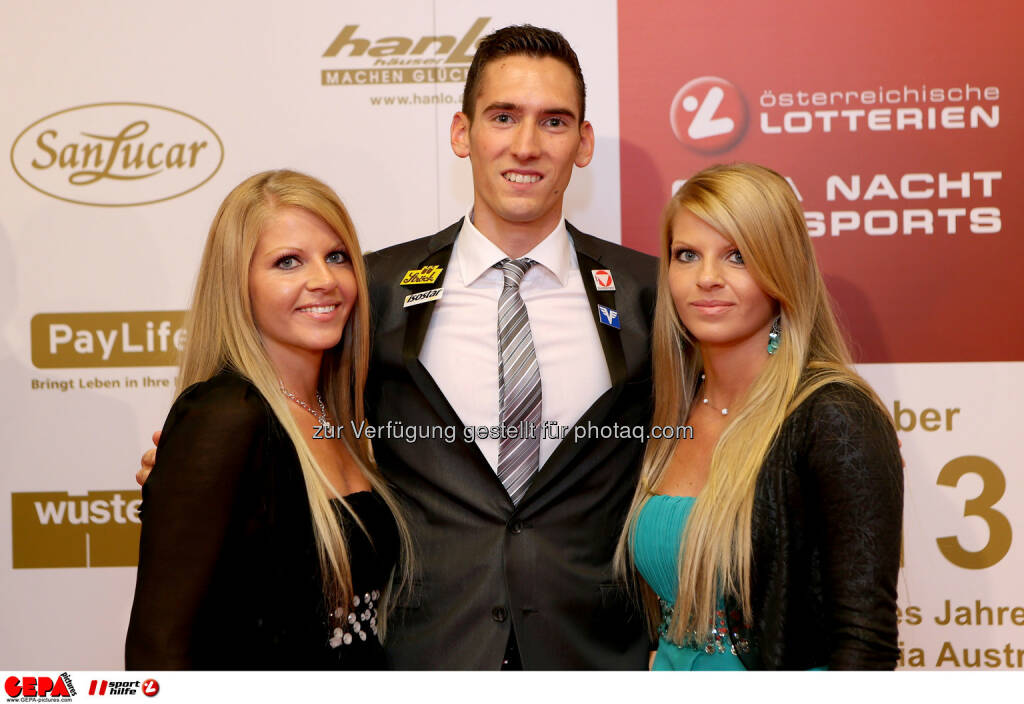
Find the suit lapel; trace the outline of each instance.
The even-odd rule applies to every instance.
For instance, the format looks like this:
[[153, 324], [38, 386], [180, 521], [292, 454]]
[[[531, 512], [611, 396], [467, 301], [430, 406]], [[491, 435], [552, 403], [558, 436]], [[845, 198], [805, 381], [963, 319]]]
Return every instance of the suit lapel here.
[[[434, 380], [419, 360], [419, 356], [436, 302], [432, 300], [405, 308], [405, 324], [402, 353], [403, 362], [412, 379], [439, 416], [447, 423], [461, 428], [461, 422]], [[429, 243], [427, 256], [418, 263], [418, 268], [433, 265], [443, 267], [440, 275], [433, 283], [403, 286], [402, 300], [406, 295], [443, 287], [444, 279], [448, 272], [454, 241], [462, 226], [462, 218], [450, 227], [434, 236]]]
[[[438, 416], [446, 424], [455, 427], [459, 438], [464, 437], [465, 427], [449, 401], [420, 360], [419, 356], [436, 302], [430, 301], [406, 308], [406, 322], [403, 340], [403, 363], [412, 380]], [[444, 278], [448, 272], [454, 241], [461, 229], [462, 219], [437, 235], [430, 242], [427, 255], [419, 264], [419, 268], [431, 265], [442, 266], [443, 270], [436, 281], [430, 284], [403, 286], [410, 294], [443, 287]], [[475, 442], [466, 443], [475, 457], [475, 464], [484, 474], [495, 490], [495, 496], [501, 496], [505, 503], [504, 510], [511, 511], [514, 507], [503, 485]]]
[[[407, 362], [411, 359], [417, 359], [425, 337], [436, 302], [436, 299], [424, 303], [416, 304], [405, 309], [406, 315], [406, 322], [403, 343], [403, 359]], [[431, 254], [419, 263], [419, 268], [433, 265], [443, 267], [441, 273], [433, 283], [402, 286], [404, 294], [415, 294], [443, 287], [444, 279], [447, 273], [448, 264], [453, 248], [449, 245]]]
[[604, 269], [598, 260], [585, 253], [577, 251], [578, 259], [581, 274], [591, 310], [592, 317], [596, 326], [608, 367], [612, 387], [619, 386], [625, 378], [626, 369], [621, 330], [603, 322], [600, 316], [599, 305], [617, 314], [617, 309], [615, 301], [616, 290], [597, 290], [593, 271]]
[[[610, 415], [626, 381], [626, 365], [621, 329], [601, 323], [598, 305], [617, 311], [616, 296], [628, 296], [633, 294], [620, 290], [597, 290], [592, 272], [596, 269], [609, 269], [614, 277], [615, 269], [602, 264], [603, 250], [594, 244], [601, 242], [580, 232], [567, 222], [567, 227], [573, 239], [584, 287], [609, 371], [612, 387], [599, 397], [576, 422], [604, 422]], [[463, 431], [463, 424], [433, 378], [418, 359], [436, 302], [430, 301], [407, 308], [402, 351], [403, 361], [410, 377], [441, 419]], [[454, 242], [462, 226], [462, 220], [431, 238], [427, 254], [418, 264], [418, 269], [434, 264], [443, 269], [435, 283], [401, 286], [404, 295], [441, 288], [449, 267]], [[572, 464], [586, 442], [574, 442], [571, 431], [562, 441], [538, 473], [520, 504], [521, 509], [529, 506], [531, 497]], [[495, 486], [507, 497], [503, 487], [477, 446], [472, 442], [480, 466], [494, 477]], [[513, 508], [509, 499], [508, 508]]]
[[[581, 233], [570, 224], [565, 223], [572, 237], [583, 283], [608, 367], [611, 380], [611, 388], [599, 397], [578, 420], [577, 424], [596, 420], [602, 422], [609, 417], [610, 412], [622, 391], [626, 378], [626, 364], [621, 329], [601, 323], [598, 305], [617, 311], [615, 294], [626, 295], [630, 293], [616, 290], [597, 290], [593, 274], [593, 270], [610, 269], [614, 279], [614, 270], [602, 265], [602, 253], [592, 242], [593, 238]], [[586, 443], [573, 441], [572, 431], [561, 442], [535, 477], [520, 506], [526, 505], [531, 497], [574, 462], [573, 461]]]

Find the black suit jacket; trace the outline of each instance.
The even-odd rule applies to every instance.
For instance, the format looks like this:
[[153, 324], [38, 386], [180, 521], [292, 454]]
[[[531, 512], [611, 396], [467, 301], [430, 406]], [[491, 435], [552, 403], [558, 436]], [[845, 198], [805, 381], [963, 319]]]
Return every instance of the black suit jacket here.
[[[644, 441], [627, 437], [594, 437], [603, 428], [648, 426], [651, 411], [650, 326], [655, 297], [656, 259], [584, 234], [568, 224], [613, 385], [594, 402], [577, 424], [598, 431], [576, 443], [571, 432], [539, 471], [517, 508], [477, 446], [462, 439], [464, 426], [418, 357], [435, 303], [431, 302], [403, 308], [405, 295], [441, 287], [461, 221], [434, 235], [367, 255], [374, 320], [374, 344], [366, 397], [368, 418], [377, 426], [392, 421], [414, 426], [454, 426], [455, 442], [383, 438], [373, 442], [377, 463], [403, 497], [416, 547], [417, 573], [412, 594], [393, 617], [386, 647], [393, 668], [498, 669], [513, 625], [525, 669], [638, 669], [646, 667], [648, 644], [641, 616], [612, 579], [611, 559], [636, 484]], [[445, 268], [435, 283], [401, 287], [405, 272], [432, 264]], [[611, 269], [616, 291], [595, 291], [591, 269]], [[599, 323], [598, 303], [618, 311], [621, 330]]]

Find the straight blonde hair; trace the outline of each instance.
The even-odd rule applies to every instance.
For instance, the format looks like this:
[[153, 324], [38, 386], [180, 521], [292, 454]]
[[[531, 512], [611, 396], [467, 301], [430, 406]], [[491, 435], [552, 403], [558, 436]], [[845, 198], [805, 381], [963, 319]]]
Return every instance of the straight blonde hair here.
[[[750, 579], [752, 559], [751, 524], [756, 480], [784, 420], [813, 392], [826, 384], [841, 383], [860, 390], [888, 416], [888, 412], [866, 382], [852, 370], [850, 354], [832, 310], [830, 298], [818, 268], [800, 205], [788, 183], [776, 172], [751, 163], [712, 166], [692, 176], [674, 195], [663, 212], [658, 290], [652, 333], [652, 357], [655, 400], [652, 422], [656, 427], [684, 425], [694, 402], [699, 374], [703, 367], [699, 346], [680, 321], [668, 285], [673, 220], [681, 209], [687, 209], [738, 247], [748, 271], [762, 290], [779, 304], [781, 335], [778, 348], [755, 379], [713, 450], [708, 481], [697, 497], [684, 532], [678, 564], [678, 587], [668, 635], [678, 643], [710, 630], [719, 597], [726, 593], [739, 599], [746, 623], [752, 623]], [[676, 448], [676, 440], [652, 438], [647, 445], [639, 482], [615, 556], [616, 571], [633, 586], [637, 584], [631, 549], [639, 513], [660, 484]], [[652, 634], [661, 616], [656, 597], [647, 585], [640, 586]]]
[[261, 172], [240, 183], [223, 201], [210, 227], [186, 324], [188, 339], [182, 355], [177, 390], [179, 394], [188, 386], [208, 379], [228, 368], [247, 378], [259, 391], [286, 432], [298, 456], [309, 501], [326, 602], [331, 608], [350, 605], [353, 594], [348, 545], [330, 499], [335, 498], [365, 533], [366, 529], [344, 498], [331, 485], [309, 449], [305, 432], [293, 418], [287, 399], [282, 395], [278, 375], [263, 345], [253, 315], [249, 291], [249, 268], [259, 237], [270, 219], [283, 208], [300, 208], [322, 219], [341, 239], [355, 275], [358, 294], [338, 345], [324, 353], [319, 376], [320, 392], [330, 415], [344, 430], [341, 439], [365, 478], [383, 499], [397, 521], [401, 546], [399, 564], [378, 614], [383, 637], [388, 606], [411, 574], [411, 538], [396, 498], [376, 467], [368, 437], [356, 438], [350, 420], [358, 428], [365, 419], [363, 401], [370, 351], [369, 298], [365, 265], [351, 219], [337, 195], [328, 186], [310, 176], [287, 170]]

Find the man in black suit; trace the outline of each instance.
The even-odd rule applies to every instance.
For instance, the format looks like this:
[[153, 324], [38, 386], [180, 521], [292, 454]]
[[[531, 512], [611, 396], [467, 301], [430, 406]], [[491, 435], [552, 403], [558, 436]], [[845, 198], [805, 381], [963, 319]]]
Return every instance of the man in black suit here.
[[[392, 617], [386, 645], [391, 665], [399, 669], [640, 669], [646, 667], [649, 644], [639, 609], [614, 581], [611, 562], [638, 475], [651, 408], [650, 327], [655, 297], [656, 259], [582, 233], [562, 219], [563, 196], [574, 166], [585, 167], [593, 155], [594, 131], [585, 118], [585, 85], [575, 52], [558, 32], [523, 25], [501, 29], [482, 39], [468, 74], [462, 109], [452, 120], [451, 142], [454, 153], [473, 162], [474, 201], [467, 217], [436, 234], [367, 255], [375, 332], [366, 397], [368, 420], [382, 431], [373, 442], [377, 464], [402, 495], [416, 546], [417, 573], [408, 597]], [[502, 427], [527, 428], [523, 438], [493, 438]], [[513, 426], [506, 412], [514, 405], [533, 409]], [[154, 460], [149, 451], [138, 476], [141, 484]], [[519, 398], [513, 386], [526, 388], [522, 405], [508, 401]], [[508, 474], [508, 457], [525, 458]], [[408, 440], [437, 430], [430, 439]], [[520, 279], [509, 287], [512, 270]]]
[[[416, 544], [418, 570], [411, 595], [393, 617], [387, 648], [394, 668], [498, 669], [632, 669], [646, 666], [648, 643], [639, 611], [615, 584], [610, 563], [637, 477], [644, 444], [638, 435], [650, 418], [649, 340], [657, 260], [581, 233], [562, 219], [562, 201], [573, 167], [587, 166], [594, 150], [594, 129], [584, 120], [585, 88], [577, 57], [563, 37], [554, 31], [525, 26], [501, 29], [481, 41], [468, 75], [462, 108], [450, 127], [453, 152], [472, 161], [475, 200], [466, 218], [433, 235], [367, 255], [375, 328], [366, 401], [371, 423], [427, 432], [432, 428], [456, 428], [455, 441], [435, 440], [412, 442], [396, 433], [374, 440], [377, 464], [402, 493]], [[507, 432], [516, 405], [533, 408], [530, 422], [521, 423], [540, 437], [495, 439], [493, 428]]]

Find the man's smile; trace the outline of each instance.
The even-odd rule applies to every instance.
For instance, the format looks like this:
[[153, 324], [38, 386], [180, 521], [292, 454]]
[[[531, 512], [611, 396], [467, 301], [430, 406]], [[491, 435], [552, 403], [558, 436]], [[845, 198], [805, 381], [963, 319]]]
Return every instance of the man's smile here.
[[541, 175], [534, 173], [524, 173], [513, 171], [505, 171], [502, 176], [508, 181], [515, 183], [536, 183], [542, 179]]

